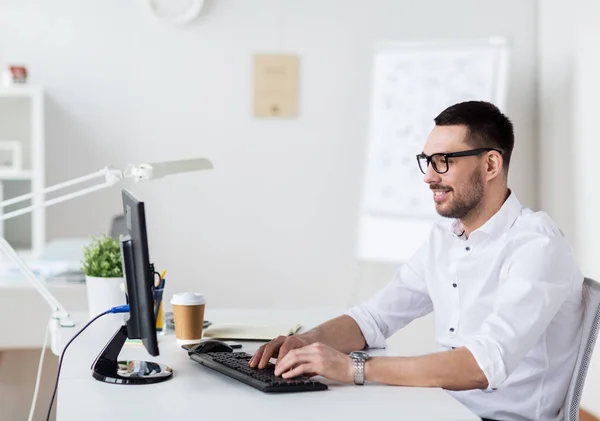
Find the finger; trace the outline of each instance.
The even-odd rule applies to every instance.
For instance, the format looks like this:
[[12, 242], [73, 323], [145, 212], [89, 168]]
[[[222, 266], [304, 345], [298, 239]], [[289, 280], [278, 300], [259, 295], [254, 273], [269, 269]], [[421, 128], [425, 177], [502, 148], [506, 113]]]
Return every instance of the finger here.
[[307, 373], [313, 376], [316, 374], [316, 368], [314, 364], [310, 363], [301, 364], [288, 371], [284, 372], [281, 377], [286, 379], [296, 377]]
[[314, 359], [316, 354], [311, 349], [307, 348], [299, 348], [290, 351], [283, 359], [278, 360], [275, 369], [274, 374], [277, 376], [281, 376], [281, 374], [291, 369], [297, 365], [312, 362]]
[[278, 357], [278, 361], [284, 358], [293, 348], [291, 341], [285, 341], [279, 350]]
[[249, 361], [250, 368], [251, 367], [256, 367], [262, 356], [264, 352], [265, 345], [261, 345]]
[[268, 365], [269, 361], [273, 356], [279, 349], [283, 341], [282, 337], [278, 337], [267, 344], [264, 349], [263, 353], [259, 361], [258, 366], [259, 369], [263, 369]]
[[284, 358], [291, 350], [296, 349], [301, 349], [302, 347], [303, 346], [299, 346], [298, 342], [296, 342], [292, 340], [285, 340], [282, 345], [280, 349], [277, 357], [278, 361]]

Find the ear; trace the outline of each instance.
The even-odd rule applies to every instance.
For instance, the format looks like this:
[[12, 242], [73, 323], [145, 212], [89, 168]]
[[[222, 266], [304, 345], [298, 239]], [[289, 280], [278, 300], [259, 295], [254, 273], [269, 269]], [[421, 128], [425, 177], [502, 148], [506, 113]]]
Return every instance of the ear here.
[[486, 179], [491, 180], [497, 177], [502, 173], [503, 165], [503, 159], [500, 153], [493, 151], [489, 151], [484, 162]]

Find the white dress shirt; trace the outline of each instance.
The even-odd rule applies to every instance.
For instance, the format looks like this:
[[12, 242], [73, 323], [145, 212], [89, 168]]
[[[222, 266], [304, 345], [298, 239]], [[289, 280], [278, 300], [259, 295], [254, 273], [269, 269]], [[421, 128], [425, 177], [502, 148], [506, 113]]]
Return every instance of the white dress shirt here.
[[488, 380], [489, 386], [486, 390], [448, 391], [478, 416], [498, 420], [557, 420], [573, 373], [581, 335], [583, 279], [568, 241], [547, 214], [525, 208], [512, 192], [499, 211], [466, 239], [459, 220], [442, 219], [434, 225], [428, 240], [409, 261], [398, 269], [390, 283], [365, 302], [348, 310], [347, 314], [355, 319], [370, 347], [385, 347], [387, 338], [414, 319], [434, 311], [435, 337], [442, 351], [465, 346], [469, 349]]

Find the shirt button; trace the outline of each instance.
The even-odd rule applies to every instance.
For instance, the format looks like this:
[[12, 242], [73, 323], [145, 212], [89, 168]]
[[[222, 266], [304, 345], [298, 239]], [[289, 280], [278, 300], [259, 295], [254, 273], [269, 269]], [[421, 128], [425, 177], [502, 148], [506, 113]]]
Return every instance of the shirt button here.
[[454, 283], [451, 285], [455, 288], [458, 286], [456, 285], [458, 284]]
[[448, 330], [451, 332], [454, 332], [455, 329], [452, 327]]
[[470, 251], [471, 249], [471, 247], [470, 246], [466, 246], [465, 249], [466, 251]]

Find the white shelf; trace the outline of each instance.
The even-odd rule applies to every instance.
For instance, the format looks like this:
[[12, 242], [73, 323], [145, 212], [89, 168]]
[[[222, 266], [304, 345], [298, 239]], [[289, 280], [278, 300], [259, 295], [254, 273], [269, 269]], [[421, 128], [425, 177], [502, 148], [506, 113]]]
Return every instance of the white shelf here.
[[4, 86], [0, 86], [0, 98], [30, 97], [36, 96], [41, 94], [42, 90], [41, 86], [35, 85], [23, 84], [25, 85]]
[[31, 171], [26, 170], [20, 171], [4, 171], [0, 170], [0, 181], [7, 180], [31, 180], [33, 177], [33, 172]]
[[[43, 86], [35, 84], [23, 84], [8, 86], [0, 86], [0, 140], [17, 140], [22, 143], [23, 151], [23, 170], [0, 169], [0, 202], [5, 198], [14, 197], [29, 193], [35, 193], [29, 202], [33, 206], [37, 206], [43, 202], [43, 195], [35, 195], [45, 187], [45, 138], [44, 91]], [[0, 234], [14, 247], [30, 249], [33, 256], [39, 256], [45, 244], [45, 210], [41, 208], [34, 211], [26, 217], [12, 219], [0, 222]], [[0, 209], [0, 212], [7, 212], [9, 209]]]

